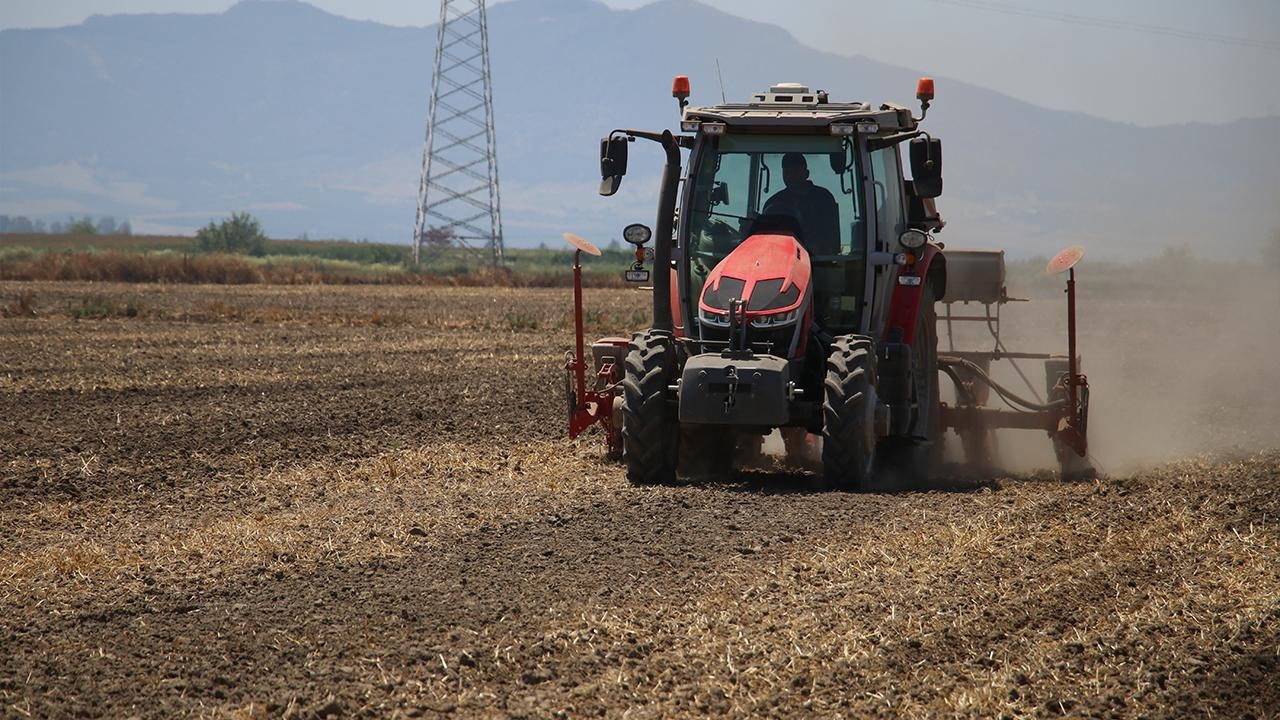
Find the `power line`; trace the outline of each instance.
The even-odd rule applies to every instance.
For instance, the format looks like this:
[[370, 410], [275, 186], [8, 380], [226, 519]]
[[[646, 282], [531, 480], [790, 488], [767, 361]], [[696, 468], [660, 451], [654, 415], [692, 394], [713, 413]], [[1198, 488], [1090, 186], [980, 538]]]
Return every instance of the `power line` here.
[[986, 0], [929, 0], [936, 3], [1014, 16], [1029, 17], [1085, 26], [1142, 33], [1152, 35], [1195, 40], [1280, 52], [1280, 40], [1264, 40], [1182, 29], [1136, 22], [1057, 12], [1024, 7]]

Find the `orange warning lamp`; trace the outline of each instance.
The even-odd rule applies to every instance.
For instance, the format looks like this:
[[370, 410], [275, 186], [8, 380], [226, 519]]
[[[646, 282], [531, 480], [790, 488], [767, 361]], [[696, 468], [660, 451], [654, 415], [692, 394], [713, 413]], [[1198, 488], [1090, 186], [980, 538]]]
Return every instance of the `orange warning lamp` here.
[[679, 75], [674, 78], [672, 86], [672, 96], [683, 103], [691, 94], [689, 77], [684, 75]]
[[927, 77], [922, 77], [918, 79], [917, 90], [917, 98], [921, 104], [921, 116], [914, 119], [917, 123], [923, 121], [927, 115], [927, 112], [934, 97], [934, 82], [933, 78]]
[[933, 100], [935, 91], [933, 78], [927, 77], [921, 77], [918, 81], [916, 98], [923, 102], [928, 102]]

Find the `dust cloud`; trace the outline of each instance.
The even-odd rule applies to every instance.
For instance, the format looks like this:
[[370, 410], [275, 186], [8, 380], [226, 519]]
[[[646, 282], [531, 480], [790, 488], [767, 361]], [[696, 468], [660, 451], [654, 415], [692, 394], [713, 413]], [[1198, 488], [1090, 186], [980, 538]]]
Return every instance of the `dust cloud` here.
[[[1115, 474], [1210, 451], [1247, 451], [1280, 447], [1280, 271], [1254, 263], [1226, 264], [1171, 254], [1142, 263], [1120, 265], [1084, 260], [1077, 269], [1079, 352], [1091, 387], [1090, 454], [1100, 470]], [[1028, 298], [1030, 302], [1004, 305], [1002, 338], [1008, 350], [1066, 353], [1065, 276], [1045, 276], [1042, 263], [1011, 263], [1007, 282], [1010, 296]], [[1046, 434], [1036, 431], [1000, 431], [997, 439], [1003, 468], [1015, 471], [1057, 467]], [[987, 350], [993, 343], [984, 328], [968, 327], [957, 344]], [[996, 363], [992, 374], [1011, 389], [1027, 389], [1007, 361]], [[1045, 373], [1040, 362], [1022, 361], [1020, 367], [1042, 394]], [[940, 351], [947, 349], [945, 329], [940, 327]], [[970, 315], [976, 307], [956, 304], [956, 310]]]

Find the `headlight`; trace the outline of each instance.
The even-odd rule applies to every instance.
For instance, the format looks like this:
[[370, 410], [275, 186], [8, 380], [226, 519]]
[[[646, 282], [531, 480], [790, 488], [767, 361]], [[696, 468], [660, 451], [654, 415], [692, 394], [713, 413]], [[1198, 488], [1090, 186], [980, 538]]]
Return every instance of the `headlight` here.
[[[797, 319], [798, 313], [797, 309], [788, 312], [754, 317], [750, 322], [753, 327], [764, 328], [793, 324]], [[709, 311], [700, 307], [699, 318], [702, 323], [719, 327], [729, 327], [728, 314], [715, 311]]]
[[768, 327], [789, 325], [796, 321], [798, 312], [796, 309], [788, 312], [761, 316], [752, 319], [751, 324], [755, 327]]
[[899, 238], [901, 245], [905, 248], [912, 250], [916, 250], [924, 246], [928, 240], [928, 235], [923, 231], [916, 229], [908, 229], [901, 234]]
[[710, 325], [721, 327], [729, 327], [728, 314], [710, 311], [700, 308], [699, 311], [699, 318], [701, 322]]
[[639, 246], [646, 244], [650, 239], [652, 234], [650, 229], [642, 223], [634, 223], [625, 227], [623, 231], [623, 237], [625, 241], [631, 244]]

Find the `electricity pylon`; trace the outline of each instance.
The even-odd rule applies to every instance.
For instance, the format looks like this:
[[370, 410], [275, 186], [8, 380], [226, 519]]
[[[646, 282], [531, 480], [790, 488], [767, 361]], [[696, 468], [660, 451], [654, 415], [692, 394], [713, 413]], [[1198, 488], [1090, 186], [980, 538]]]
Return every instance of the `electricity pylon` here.
[[503, 264], [503, 247], [485, 0], [442, 0], [429, 112], [415, 224], [413, 257], [415, 264], [421, 260], [424, 243], [428, 252], [454, 242], [495, 265]]

